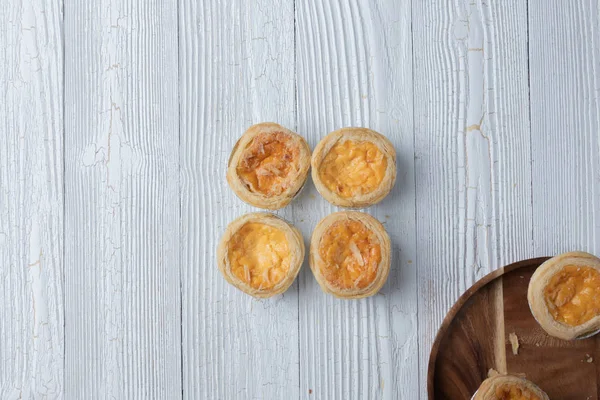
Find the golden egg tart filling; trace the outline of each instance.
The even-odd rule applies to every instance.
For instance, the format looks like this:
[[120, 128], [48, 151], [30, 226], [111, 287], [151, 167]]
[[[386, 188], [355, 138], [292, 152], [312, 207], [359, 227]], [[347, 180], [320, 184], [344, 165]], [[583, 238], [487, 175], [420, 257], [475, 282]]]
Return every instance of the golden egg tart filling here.
[[567, 265], [551, 277], [550, 281], [544, 289], [544, 293], [546, 304], [551, 314], [556, 321], [572, 326], [577, 326], [590, 320], [600, 314], [600, 272], [591, 267]]
[[529, 389], [525, 388], [521, 385], [517, 384], [505, 384], [498, 387], [495, 394], [497, 400], [541, 400], [540, 397], [532, 393]]
[[304, 243], [300, 232], [290, 224], [276, 216], [268, 213], [253, 213], [242, 216], [229, 224], [219, 244], [217, 252], [219, 268], [227, 281], [234, 286], [246, 293], [259, 298], [269, 297], [284, 292], [293, 282], [298, 273], [304, 258]]
[[319, 175], [322, 182], [329, 190], [346, 199], [369, 194], [376, 190], [384, 179], [387, 168], [387, 159], [375, 144], [367, 141], [346, 140], [342, 142], [338, 142], [332, 147], [323, 160], [319, 169]]
[[304, 138], [289, 130], [275, 123], [260, 123], [249, 128], [235, 145], [230, 157], [227, 173], [227, 180], [236, 195], [246, 202], [257, 207], [269, 209], [278, 209], [284, 207], [293, 199], [303, 186], [306, 181], [310, 164], [310, 150]]
[[247, 222], [232, 236], [228, 248], [228, 256], [232, 272], [237, 278], [256, 290], [270, 289], [285, 278], [289, 270], [291, 256], [286, 235], [282, 230], [264, 223], [254, 222]]
[[497, 375], [483, 381], [472, 400], [549, 400], [548, 395], [532, 382], [526, 379], [509, 375]]
[[313, 180], [320, 194], [332, 204], [344, 207], [363, 207], [375, 204], [387, 196], [395, 183], [396, 175], [396, 153], [390, 141], [381, 134], [366, 128], [344, 128], [328, 134], [316, 147], [311, 160]]
[[532, 313], [542, 328], [550, 335], [566, 340], [570, 340], [589, 336], [597, 332], [600, 328], [600, 259], [590, 254], [582, 252], [570, 252], [553, 257], [542, 264], [532, 276], [528, 290], [528, 300]]
[[320, 221], [314, 231], [311, 239], [310, 256], [310, 265], [316, 279], [324, 291], [341, 298], [359, 298], [366, 297], [376, 294], [386, 281], [389, 273], [391, 247], [389, 238], [382, 224], [370, 215], [359, 212], [339, 212], [329, 215]]

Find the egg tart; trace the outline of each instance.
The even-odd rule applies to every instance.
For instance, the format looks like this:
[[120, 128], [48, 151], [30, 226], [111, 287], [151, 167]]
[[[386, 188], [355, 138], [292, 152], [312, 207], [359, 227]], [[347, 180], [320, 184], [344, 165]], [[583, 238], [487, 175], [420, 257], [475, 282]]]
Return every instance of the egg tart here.
[[548, 395], [532, 382], [526, 379], [509, 375], [497, 375], [483, 381], [479, 388], [471, 400], [549, 400]]
[[305, 139], [293, 132], [275, 123], [260, 123], [250, 127], [242, 136], [234, 146], [229, 159], [227, 173], [227, 181], [237, 196], [248, 204], [265, 209], [279, 209], [290, 203], [306, 182], [310, 165], [310, 149]]
[[270, 213], [250, 213], [235, 220], [228, 225], [217, 249], [217, 259], [219, 268], [226, 280], [231, 284], [247, 294], [259, 298], [266, 298], [282, 293], [287, 290], [297, 276], [304, 259], [305, 249], [301, 233], [294, 227], [282, 219]]
[[387, 138], [373, 130], [362, 128], [348, 127], [332, 132], [320, 141], [313, 153], [311, 160], [313, 180], [318, 191], [326, 200], [335, 205], [343, 207], [358, 208], [369, 206], [377, 203], [387, 196], [391, 190], [396, 180], [396, 154], [393, 146]]
[[310, 250], [310, 266], [317, 281], [323, 290], [340, 298], [353, 299], [371, 296], [377, 293], [384, 284], [388, 277], [390, 266], [391, 246], [389, 237], [382, 224], [370, 215], [360, 212], [351, 211], [333, 213], [322, 219], [316, 226], [311, 239]]
[[533, 315], [542, 328], [551, 336], [566, 340], [588, 337], [600, 331], [600, 259], [590, 254], [582, 252], [569, 252], [551, 258], [538, 267], [530, 281], [528, 289], [528, 301]]

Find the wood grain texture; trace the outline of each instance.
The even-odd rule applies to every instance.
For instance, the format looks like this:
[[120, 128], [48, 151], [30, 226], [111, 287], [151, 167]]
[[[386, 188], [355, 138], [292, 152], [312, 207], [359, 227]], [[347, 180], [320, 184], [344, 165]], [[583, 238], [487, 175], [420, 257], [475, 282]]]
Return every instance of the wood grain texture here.
[[[428, 376], [428, 384], [429, 398], [435, 400], [464, 398], [469, 400], [483, 380], [487, 378], [488, 371], [493, 368], [497, 371], [506, 373], [506, 356], [504, 344], [505, 337], [504, 330], [504, 321], [499, 321], [494, 310], [499, 306], [502, 310], [502, 281], [498, 280], [488, 284], [485, 288], [474, 293], [462, 308], [447, 325], [445, 320], [441, 327], [447, 331], [438, 344], [433, 345], [438, 357], [429, 365]], [[501, 353], [497, 350], [501, 342]]]
[[[183, 314], [183, 397], [191, 399], [271, 399], [298, 398], [299, 361], [298, 350], [298, 300], [296, 283], [284, 294], [270, 299], [256, 300], [227, 284], [217, 268], [216, 257], [217, 244], [228, 223], [237, 217], [254, 209], [237, 198], [227, 184], [225, 176], [229, 154], [236, 141], [251, 124], [266, 121], [278, 122], [294, 131], [294, 6], [292, 0], [272, 1], [198, 1], [186, 0], [181, 2], [179, 16], [180, 48], [181, 162], [182, 206], [181, 243]], [[291, 208], [287, 207], [280, 215], [292, 220]]]
[[[426, 398], [425, 370], [433, 338], [450, 304], [478, 278], [513, 260], [577, 249], [600, 254], [600, 4], [597, 0], [421, 1], [180, 0], [105, 0], [98, 2], [50, 0], [0, 1], [0, 398], [402, 398]], [[390, 280], [377, 297], [358, 301], [339, 301], [321, 292], [306, 263], [296, 283], [282, 297], [255, 301], [226, 284], [217, 269], [214, 250], [227, 222], [252, 209], [236, 198], [225, 183], [225, 166], [234, 142], [250, 124], [268, 120], [278, 122], [306, 137], [313, 148], [326, 133], [344, 126], [367, 126], [390, 137], [398, 153], [398, 183], [386, 201], [366, 210], [385, 224], [394, 245]], [[310, 181], [298, 200], [277, 213], [299, 226], [307, 242], [318, 220], [338, 209], [323, 201]]]
[[158, 1], [112, 0], [103, 2], [71, 2], [65, 9], [65, 114], [66, 118], [65, 269], [65, 391], [68, 398], [83, 399], [110, 398], [176, 398], [181, 396], [181, 366], [179, 237], [177, 6], [176, 1]]
[[0, 399], [62, 398], [64, 385], [63, 282], [63, 116], [62, 2], [54, 0], [20, 2], [0, 1], [0, 271]]
[[[532, 219], [527, 67], [527, 12], [525, 0], [497, 2], [459, 0], [454, 2], [415, 2], [412, 16], [415, 82], [414, 95], [415, 123], [415, 165], [417, 208], [417, 238], [419, 302], [419, 353], [421, 377], [423, 379], [431, 342], [444, 315], [456, 298], [480, 277], [506, 263], [528, 257], [532, 252]], [[421, 398], [425, 398], [425, 385], [421, 385]]]
[[[542, 388], [553, 399], [597, 399], [600, 386], [597, 374], [600, 338], [596, 336], [585, 340], [565, 341], [548, 336], [535, 320], [528, 307], [527, 292], [530, 279], [535, 269], [548, 258], [537, 258], [516, 263], [497, 270], [486, 276], [463, 294], [445, 318], [432, 350], [428, 373], [428, 391], [431, 399], [447, 399], [470, 398], [492, 368], [500, 372], [518, 375], [522, 374]], [[519, 346], [517, 354], [513, 353], [509, 338], [512, 332], [518, 337]]]
[[[398, 156], [398, 180], [392, 192], [382, 203], [367, 210], [384, 224], [392, 242], [392, 265], [388, 282], [377, 296], [360, 300], [339, 300], [322, 292], [307, 266], [299, 275], [300, 333], [300, 397], [324, 399], [414, 399], [418, 389], [417, 331], [415, 241], [415, 210], [412, 107], [412, 72], [410, 30], [411, 11], [409, 3], [389, 0], [346, 2], [316, 2], [300, 1], [296, 3], [296, 40], [298, 107], [298, 132], [307, 138], [312, 149], [328, 132], [346, 126], [364, 126], [383, 133], [393, 142]], [[293, 205], [294, 220], [308, 239], [318, 221], [337, 209], [324, 201], [311, 183]]]
[[531, 114], [533, 197], [535, 209], [534, 218], [534, 245], [537, 253], [555, 254], [566, 251], [581, 250], [599, 254], [600, 250], [600, 133], [600, 1], [578, 1], [570, 3], [568, 7], [560, 1], [549, 1], [529, 0], [529, 27], [530, 37], [529, 48], [531, 91]]

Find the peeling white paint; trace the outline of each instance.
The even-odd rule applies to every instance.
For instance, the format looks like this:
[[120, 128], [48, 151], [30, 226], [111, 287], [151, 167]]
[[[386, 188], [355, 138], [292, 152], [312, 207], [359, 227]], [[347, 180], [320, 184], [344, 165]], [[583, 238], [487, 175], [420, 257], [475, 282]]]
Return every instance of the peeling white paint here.
[[[0, 399], [125, 398], [340, 398], [425, 399], [425, 377], [430, 345], [444, 315], [458, 296], [485, 273], [514, 260], [577, 249], [599, 252], [600, 132], [598, 9], [593, 3], [532, 0], [429, 2], [384, 0], [343, 2], [243, 1], [137, 1], [73, 2], [65, 6], [61, 0], [28, 0], [0, 5], [0, 258]], [[323, 294], [305, 264], [294, 287], [274, 300], [253, 300], [226, 284], [213, 264], [216, 243], [229, 220], [253, 209], [239, 201], [225, 185], [224, 170], [231, 146], [251, 123], [274, 120], [306, 136], [312, 148], [328, 131], [350, 125], [371, 127], [389, 136], [398, 151], [398, 182], [390, 198], [366, 210], [384, 222], [393, 242], [393, 269], [380, 295], [347, 303]], [[308, 239], [318, 219], [337, 209], [324, 201], [309, 182], [301, 196], [279, 214], [294, 222]]]

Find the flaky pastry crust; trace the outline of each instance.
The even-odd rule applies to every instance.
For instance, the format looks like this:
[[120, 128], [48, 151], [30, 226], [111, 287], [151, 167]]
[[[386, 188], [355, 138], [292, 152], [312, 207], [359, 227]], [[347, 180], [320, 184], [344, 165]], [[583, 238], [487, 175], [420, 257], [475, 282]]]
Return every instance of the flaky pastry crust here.
[[556, 320], [552, 315], [546, 303], [544, 291], [555, 274], [559, 273], [562, 269], [568, 266], [583, 267], [590, 267], [600, 272], [600, 259], [591, 254], [583, 252], [570, 252], [558, 255], [548, 260], [537, 268], [530, 281], [528, 289], [528, 300], [531, 311], [534, 317], [543, 329], [550, 335], [565, 340], [570, 340], [589, 337], [597, 333], [600, 329], [600, 315], [597, 315], [588, 321], [576, 326], [571, 326]]
[[[312, 169], [311, 173], [314, 184], [321, 195], [329, 202], [340, 207], [353, 208], [360, 208], [373, 205], [381, 201], [389, 194], [395, 183], [396, 177], [396, 152], [391, 142], [384, 136], [379, 133], [367, 128], [351, 127], [347, 127], [332, 132], [323, 138], [318, 144], [314, 150], [311, 160]], [[324, 160], [333, 147], [338, 143], [343, 143], [349, 140], [356, 142], [369, 142], [374, 144], [383, 154], [387, 162], [387, 164], [384, 176], [378, 187], [374, 190], [370, 192], [362, 194], [357, 194], [351, 197], [343, 197], [329, 188], [323, 181], [320, 175], [320, 169]]]
[[[270, 213], [258, 212], [260, 213], [252, 213], [241, 216], [228, 225], [219, 243], [217, 250], [217, 260], [219, 269], [223, 275], [227, 282], [244, 292], [256, 298], [268, 298], [284, 292], [290, 287], [298, 274], [302, 265], [305, 254], [304, 240], [299, 230], [289, 223], [282, 219]], [[284, 278], [271, 288], [263, 289], [258, 289], [253, 287], [236, 276], [232, 271], [232, 267], [229, 257], [229, 246], [235, 234], [247, 223], [256, 223], [265, 224], [278, 229], [284, 232], [290, 256], [289, 268]]]
[[[391, 262], [391, 244], [390, 239], [383, 225], [375, 218], [365, 213], [354, 211], [344, 211], [331, 214], [320, 221], [315, 228], [311, 238], [309, 262], [310, 260], [310, 267], [317, 281], [324, 292], [332, 294], [338, 298], [351, 299], [357, 299], [371, 296], [376, 294], [385, 283], [389, 274]], [[381, 257], [379, 261], [374, 279], [365, 288], [342, 288], [335, 285], [328, 281], [325, 277], [322, 268], [326, 267], [326, 262], [321, 258], [320, 249], [321, 242], [328, 229], [336, 223], [341, 221], [357, 221], [363, 224], [372, 234], [380, 248]]]
[[[249, 204], [260, 208], [272, 210], [280, 209], [290, 203], [303, 187], [308, 176], [311, 155], [309, 146], [304, 138], [288, 129], [278, 124], [270, 122], [266, 122], [253, 125], [246, 131], [234, 146], [229, 159], [226, 177], [231, 188], [240, 199]], [[292, 150], [297, 159], [292, 162], [283, 161], [283, 165], [289, 165], [290, 169], [282, 179], [284, 183], [280, 193], [268, 194], [263, 193], [254, 188], [240, 176], [238, 168], [246, 158], [245, 152], [254, 144], [253, 142], [260, 134], [261, 138], [277, 135], [278, 139], [284, 139], [288, 148]], [[261, 173], [279, 173], [266, 169]]]
[[524, 378], [508, 375], [497, 375], [484, 380], [472, 398], [472, 400], [497, 400], [497, 390], [501, 389], [504, 385], [515, 386], [526, 389], [527, 390], [542, 400], [549, 400], [548, 395], [536, 385], [532, 382]]

